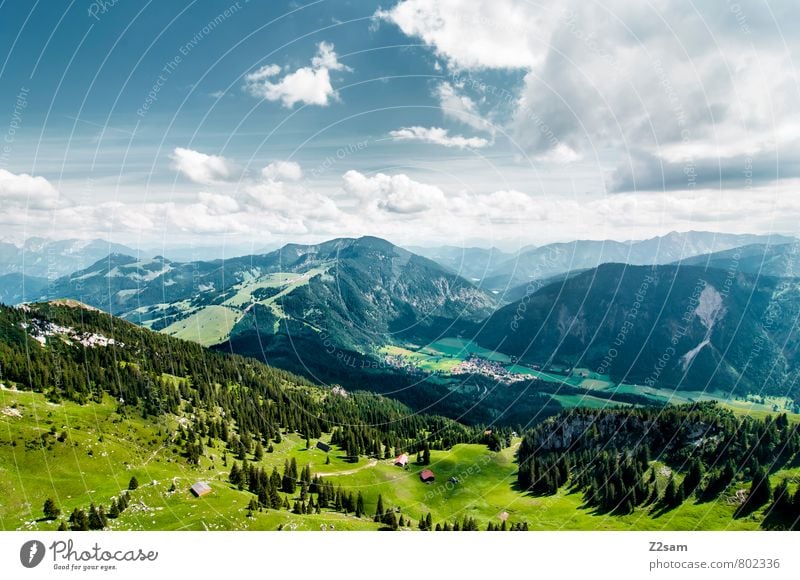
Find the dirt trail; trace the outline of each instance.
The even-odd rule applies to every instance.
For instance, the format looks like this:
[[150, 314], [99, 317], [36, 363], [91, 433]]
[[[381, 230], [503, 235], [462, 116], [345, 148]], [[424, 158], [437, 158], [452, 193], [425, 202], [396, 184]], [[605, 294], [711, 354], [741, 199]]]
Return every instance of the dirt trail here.
[[369, 468], [375, 467], [378, 463], [376, 459], [372, 459], [369, 463], [360, 467], [352, 469], [326, 473], [320, 473], [314, 474], [323, 477], [350, 475]]

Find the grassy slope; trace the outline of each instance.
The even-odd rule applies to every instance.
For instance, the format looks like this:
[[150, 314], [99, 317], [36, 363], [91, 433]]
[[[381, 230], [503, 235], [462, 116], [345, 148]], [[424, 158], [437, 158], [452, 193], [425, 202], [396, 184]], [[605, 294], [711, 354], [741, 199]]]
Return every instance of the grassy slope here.
[[[37, 522], [45, 498], [52, 496], [67, 515], [75, 507], [87, 508], [91, 501], [108, 506], [112, 498], [125, 488], [133, 474], [141, 483], [127, 511], [110, 525], [114, 529], [212, 529], [275, 529], [281, 524], [292, 529], [318, 530], [323, 524], [340, 529], [378, 529], [371, 520], [332, 512], [300, 517], [285, 511], [266, 510], [245, 518], [245, 508], [253, 495], [231, 488], [226, 479], [233, 457], [223, 466], [220, 442], [207, 449], [199, 467], [189, 467], [168, 441], [177, 419], [154, 424], [135, 415], [123, 418], [116, 414], [113, 401], [82, 406], [71, 403], [49, 404], [38, 394], [0, 390], [0, 411], [15, 408], [23, 417], [0, 416], [0, 529], [54, 529], [53, 522]], [[506, 510], [512, 521], [527, 521], [532, 529], [757, 529], [757, 518], [732, 520], [734, 508], [723, 500], [698, 505], [690, 501], [675, 510], [654, 518], [645, 508], [627, 516], [602, 516], [582, 507], [581, 496], [562, 489], [556, 496], [536, 498], [513, 490], [516, 468], [513, 459], [514, 446], [495, 455], [481, 445], [459, 445], [449, 451], [432, 451], [432, 467], [438, 479], [429, 486], [418, 481], [421, 466], [411, 465], [408, 471], [393, 466], [390, 461], [361, 459], [355, 465], [331, 452], [331, 465], [325, 465], [325, 454], [315, 449], [307, 450], [300, 437], [290, 433], [261, 463], [268, 471], [294, 456], [300, 466], [310, 464], [314, 474], [329, 474], [330, 480], [348, 490], [364, 493], [367, 513], [373, 513], [378, 494], [383, 495], [385, 506], [398, 506], [416, 522], [430, 510], [435, 523], [468, 515], [477, 518], [482, 529]], [[199, 480], [210, 482], [214, 493], [199, 500], [188, 494], [189, 485]], [[51, 426], [68, 431], [68, 442], [61, 443], [48, 433]], [[800, 469], [773, 475], [774, 484], [786, 475], [797, 481]], [[452, 475], [459, 479], [458, 485], [447, 482]], [[168, 492], [173, 480], [177, 491]]]
[[225, 306], [217, 305], [209, 305], [185, 318], [177, 321], [164, 329], [163, 332], [172, 336], [185, 340], [189, 340], [205, 346], [209, 346], [223, 342], [227, 337], [241, 314]]
[[[239, 284], [233, 288], [237, 293], [220, 305], [207, 305], [194, 311], [163, 329], [162, 332], [181, 339], [193, 341], [205, 346], [220, 344], [228, 339], [235, 324], [241, 319], [246, 308], [254, 303], [268, 306], [279, 319], [285, 316], [280, 305], [280, 300], [297, 288], [306, 285], [313, 276], [326, 272], [328, 267], [313, 268], [305, 273], [278, 273], [268, 274], [256, 281], [249, 281]], [[256, 300], [252, 293], [265, 288], [281, 288], [279, 293], [265, 300]]]

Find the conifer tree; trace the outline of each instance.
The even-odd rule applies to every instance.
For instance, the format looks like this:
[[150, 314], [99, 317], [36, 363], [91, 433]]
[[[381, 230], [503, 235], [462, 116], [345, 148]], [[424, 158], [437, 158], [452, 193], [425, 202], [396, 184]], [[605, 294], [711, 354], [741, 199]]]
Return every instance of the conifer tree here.
[[357, 497], [355, 512], [356, 518], [361, 518], [364, 513], [364, 499], [361, 491], [359, 491]]
[[47, 498], [44, 503], [43, 507], [43, 511], [44, 517], [48, 520], [54, 520], [58, 518], [61, 512], [52, 498]]

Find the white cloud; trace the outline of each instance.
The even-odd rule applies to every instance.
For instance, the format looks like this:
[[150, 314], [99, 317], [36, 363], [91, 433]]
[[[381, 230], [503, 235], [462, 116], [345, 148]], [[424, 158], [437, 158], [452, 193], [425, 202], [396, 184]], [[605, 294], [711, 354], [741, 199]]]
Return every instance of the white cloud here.
[[583, 157], [569, 146], [563, 143], [557, 143], [554, 147], [535, 157], [536, 161], [547, 163], [562, 164], [568, 164], [579, 160]]
[[315, 68], [320, 69], [324, 68], [329, 70], [340, 71], [351, 71], [351, 69], [342, 63], [339, 62], [337, 55], [334, 50], [334, 45], [323, 41], [318, 46], [318, 52], [316, 56], [312, 58], [312, 66]]
[[484, 118], [479, 111], [475, 101], [468, 96], [460, 93], [450, 82], [443, 82], [438, 85], [435, 90], [435, 95], [438, 99], [442, 110], [445, 116], [478, 130], [494, 134], [494, 129], [491, 123]]
[[487, 139], [479, 137], [465, 137], [458, 135], [449, 135], [446, 129], [435, 127], [428, 128], [419, 126], [412, 126], [390, 131], [389, 135], [396, 141], [420, 141], [439, 145], [447, 147], [470, 148], [482, 148], [487, 146], [491, 143]]
[[276, 75], [281, 72], [281, 66], [274, 64], [269, 64], [261, 67], [252, 73], [247, 74], [245, 77], [246, 82], [251, 83], [255, 83], [259, 81], [263, 81]]
[[251, 230], [238, 216], [229, 214], [221, 215], [204, 203], [180, 204], [170, 202], [162, 205], [161, 209], [165, 214], [170, 224], [185, 232], [196, 234], [244, 233]]
[[501, 190], [488, 193], [468, 195], [464, 192], [448, 200], [448, 210], [460, 219], [487, 221], [491, 223], [529, 223], [540, 220], [544, 217], [545, 207], [539, 204], [529, 195], [516, 190]]
[[233, 198], [227, 195], [213, 193], [201, 192], [198, 195], [198, 201], [206, 207], [209, 214], [214, 215], [223, 215], [235, 213], [240, 210], [239, 203]]
[[26, 206], [32, 209], [49, 209], [57, 207], [60, 203], [59, 191], [45, 178], [40, 176], [32, 176], [26, 173], [16, 174], [0, 168], [0, 199], [4, 205]]
[[[800, 4], [793, 0], [774, 0], [767, 9], [744, 2], [721, 9], [712, 3], [695, 3], [690, 11], [678, 0], [633, 4], [626, 0], [609, 0], [599, 3], [565, 0], [551, 5], [509, 0], [438, 1], [404, 0], [375, 16], [395, 24], [407, 35], [421, 39], [455, 71], [511, 71], [507, 83], [493, 73], [491, 91], [483, 93], [480, 106], [494, 122], [510, 101], [515, 107], [512, 117], [502, 122], [517, 143], [541, 161], [611, 156], [621, 175], [632, 161], [641, 166], [645, 176], [657, 176], [665, 164], [671, 173], [675, 165], [722, 166], [718, 181], [731, 183], [751, 159], [754, 172], [763, 182], [800, 176], [800, 140], [795, 126], [800, 98], [795, 72], [800, 56], [800, 37], [788, 32], [788, 23], [800, 20]], [[438, 90], [442, 107], [451, 111], [450, 116], [466, 123], [479, 117], [476, 101], [458, 93], [458, 84], [443, 83]], [[658, 179], [636, 179], [637, 184], [658, 189]], [[780, 159], [785, 170], [775, 171], [775, 159]], [[505, 100], [506, 89], [514, 96]], [[633, 187], [632, 178], [623, 187]], [[521, 88], [516, 82], [524, 74]]]
[[225, 181], [231, 178], [235, 171], [235, 163], [223, 157], [205, 154], [194, 150], [176, 147], [171, 156], [173, 169], [181, 173], [193, 182], [207, 185]]
[[425, 212], [435, 207], [442, 207], [445, 202], [445, 195], [438, 187], [414, 181], [405, 174], [387, 175], [379, 172], [373, 176], [367, 176], [355, 170], [350, 170], [343, 175], [343, 187], [346, 192], [383, 211], [399, 214], [413, 214]]
[[311, 66], [302, 67], [285, 75], [277, 81], [272, 80], [281, 72], [281, 68], [274, 64], [266, 65], [245, 76], [245, 89], [253, 96], [273, 101], [280, 101], [285, 107], [290, 108], [299, 103], [310, 105], [327, 106], [331, 100], [337, 99], [338, 95], [331, 84], [330, 71], [350, 71], [351, 69], [339, 62], [332, 43], [321, 42], [318, 46], [318, 51], [311, 61]]
[[303, 175], [301, 167], [298, 163], [286, 161], [276, 161], [268, 165], [261, 170], [261, 174], [265, 179], [274, 180], [299, 181]]
[[520, 2], [512, 0], [492, 0], [464, 2], [460, 0], [404, 0], [389, 10], [378, 10], [376, 17], [396, 24], [406, 35], [418, 37], [434, 48], [439, 56], [448, 61], [451, 67], [462, 68], [529, 68], [540, 62], [546, 52], [546, 37], [548, 10], [539, 3]]

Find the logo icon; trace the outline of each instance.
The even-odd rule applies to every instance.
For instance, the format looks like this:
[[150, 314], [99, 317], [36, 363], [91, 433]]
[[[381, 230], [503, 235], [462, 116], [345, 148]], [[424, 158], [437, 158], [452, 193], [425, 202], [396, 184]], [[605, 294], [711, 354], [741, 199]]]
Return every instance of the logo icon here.
[[44, 544], [37, 540], [30, 540], [23, 544], [20, 550], [20, 560], [23, 566], [27, 568], [33, 568], [39, 565], [42, 561], [45, 555], [46, 550]]

